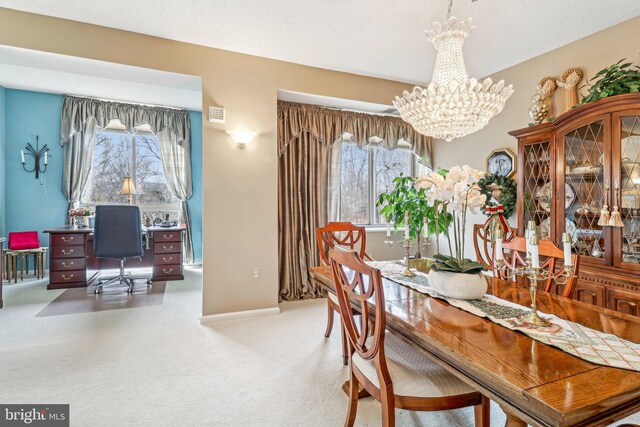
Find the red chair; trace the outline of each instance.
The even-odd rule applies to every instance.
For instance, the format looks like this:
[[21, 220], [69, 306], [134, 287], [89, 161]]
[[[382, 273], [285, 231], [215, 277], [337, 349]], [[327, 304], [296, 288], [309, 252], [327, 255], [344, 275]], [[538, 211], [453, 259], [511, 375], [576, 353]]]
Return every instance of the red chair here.
[[[319, 248], [321, 261], [324, 265], [329, 266], [330, 264], [328, 253], [336, 245], [345, 246], [357, 252], [361, 259], [372, 260], [372, 258], [366, 254], [366, 232], [364, 227], [354, 225], [350, 222], [330, 222], [327, 226], [318, 228], [316, 231], [317, 243]], [[327, 305], [328, 314], [327, 327], [325, 333], [325, 337], [329, 337], [332, 330], [334, 318], [334, 313], [340, 314], [337, 298], [335, 294], [328, 292]], [[348, 361], [346, 337], [342, 331], [342, 345], [343, 363], [347, 366]]]

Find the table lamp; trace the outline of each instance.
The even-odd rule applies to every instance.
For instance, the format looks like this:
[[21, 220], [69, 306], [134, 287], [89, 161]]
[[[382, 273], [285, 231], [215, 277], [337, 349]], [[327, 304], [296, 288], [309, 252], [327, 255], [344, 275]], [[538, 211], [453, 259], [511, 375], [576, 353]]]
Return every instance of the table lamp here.
[[132, 195], [134, 195], [138, 194], [135, 187], [134, 181], [132, 177], [126, 176], [125, 178], [124, 176], [121, 192], [118, 194], [122, 195], [126, 195], [128, 199], [128, 204], [131, 205], [132, 203]]

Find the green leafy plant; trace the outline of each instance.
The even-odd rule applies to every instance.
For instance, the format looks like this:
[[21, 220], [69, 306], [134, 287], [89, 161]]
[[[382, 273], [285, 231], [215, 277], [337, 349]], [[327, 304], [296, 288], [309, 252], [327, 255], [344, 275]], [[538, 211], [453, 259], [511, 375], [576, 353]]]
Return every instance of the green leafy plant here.
[[448, 228], [452, 219], [452, 215], [447, 213], [440, 214], [436, 223], [436, 210], [434, 206], [429, 206], [426, 198], [424, 189], [416, 189], [414, 185], [415, 181], [412, 177], [402, 174], [393, 180], [394, 187], [390, 192], [380, 194], [376, 202], [376, 206], [381, 208], [380, 214], [393, 224], [395, 232], [404, 226], [404, 220], [405, 212], [409, 212], [410, 235], [412, 239], [418, 239], [423, 230], [424, 222], [424, 218], [427, 217], [428, 231], [428, 235], [445, 232]]
[[458, 260], [453, 256], [448, 256], [440, 254], [437, 254], [433, 256], [436, 262], [430, 267], [436, 271], [443, 271], [468, 274], [477, 274], [484, 270], [484, 265], [466, 258]]
[[632, 64], [631, 62], [623, 63], [626, 59], [625, 58], [595, 74], [593, 78], [586, 83], [589, 85], [589, 94], [582, 99], [581, 104], [592, 102], [611, 96], [639, 92], [640, 88], [640, 67]]

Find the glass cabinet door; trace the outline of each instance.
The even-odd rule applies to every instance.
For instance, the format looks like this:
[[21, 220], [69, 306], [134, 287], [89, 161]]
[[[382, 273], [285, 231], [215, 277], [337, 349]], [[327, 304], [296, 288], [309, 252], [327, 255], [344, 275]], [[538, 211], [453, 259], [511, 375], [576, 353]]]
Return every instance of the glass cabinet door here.
[[613, 157], [619, 164], [619, 170], [616, 170], [616, 181], [619, 175], [620, 188], [618, 195], [621, 217], [624, 225], [617, 234], [614, 241], [616, 253], [620, 253], [620, 260], [616, 259], [616, 264], [622, 263], [632, 268], [640, 264], [640, 115], [628, 115], [627, 116], [615, 117], [616, 127], [614, 146], [615, 153]]
[[[563, 134], [564, 154], [564, 188], [559, 191], [559, 196], [564, 196], [564, 203], [565, 219], [564, 230], [572, 236], [572, 245], [574, 252], [582, 256], [590, 257], [592, 261], [603, 263], [610, 258], [604, 236], [603, 226], [598, 225], [600, 214], [606, 199], [608, 176], [605, 164], [605, 142], [607, 138], [606, 119], [603, 118]], [[558, 206], [557, 211], [561, 212], [562, 207]]]
[[[523, 146], [524, 163], [523, 161], [524, 170], [519, 176], [523, 179], [524, 197], [524, 210], [523, 223], [525, 228], [529, 221], [534, 221], [539, 226], [550, 223], [550, 216], [552, 208], [552, 190], [550, 144], [547, 140], [542, 142], [530, 143]], [[542, 238], [548, 238], [551, 228], [546, 228], [547, 237]]]

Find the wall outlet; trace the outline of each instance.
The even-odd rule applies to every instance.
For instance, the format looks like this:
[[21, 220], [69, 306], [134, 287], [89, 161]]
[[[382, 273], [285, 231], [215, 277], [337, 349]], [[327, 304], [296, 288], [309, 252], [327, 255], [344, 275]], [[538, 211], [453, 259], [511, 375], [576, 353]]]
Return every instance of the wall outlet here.
[[252, 280], [256, 281], [260, 279], [259, 270], [257, 269], [252, 269]]

